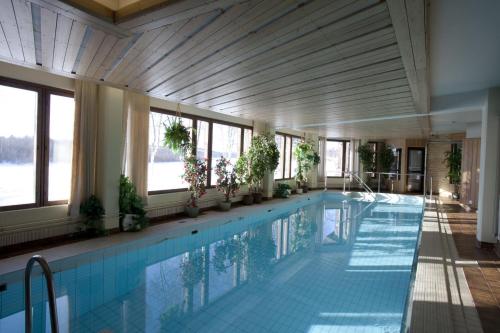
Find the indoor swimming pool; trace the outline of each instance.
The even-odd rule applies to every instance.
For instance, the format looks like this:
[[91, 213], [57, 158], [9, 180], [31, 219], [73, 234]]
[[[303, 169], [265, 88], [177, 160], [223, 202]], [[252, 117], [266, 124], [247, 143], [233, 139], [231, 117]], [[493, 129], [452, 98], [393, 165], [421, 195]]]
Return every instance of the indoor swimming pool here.
[[[257, 215], [239, 217], [205, 230], [190, 230], [183, 236], [168, 239], [160, 235], [49, 263], [54, 271], [60, 332], [399, 332], [404, 330], [423, 212], [422, 196], [380, 195], [375, 201], [370, 197], [351, 197], [336, 193], [317, 193], [267, 205], [253, 207]], [[0, 276], [0, 283], [6, 287], [0, 294], [0, 332], [22, 332], [24, 325], [24, 303], [22, 275], [21, 271]], [[33, 332], [50, 332], [46, 287], [38, 269], [33, 279]]]

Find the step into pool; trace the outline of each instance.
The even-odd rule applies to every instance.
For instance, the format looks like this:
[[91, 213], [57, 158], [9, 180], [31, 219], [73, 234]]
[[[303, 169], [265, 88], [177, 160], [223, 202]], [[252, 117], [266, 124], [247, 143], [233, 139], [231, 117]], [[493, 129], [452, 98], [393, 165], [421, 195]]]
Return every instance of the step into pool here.
[[[255, 205], [255, 214], [234, 219], [230, 222], [175, 238], [156, 237], [120, 245], [50, 263], [54, 271], [60, 332], [399, 332], [404, 331], [422, 219], [423, 201], [419, 196], [381, 195], [376, 198], [350, 196], [334, 193], [317, 193], [304, 200], [281, 201], [264, 210]], [[24, 299], [21, 271], [0, 276], [0, 284], [4, 284], [5, 290], [0, 292], [0, 333], [24, 332]], [[45, 283], [37, 269], [33, 280], [33, 332], [50, 332], [49, 313]]]

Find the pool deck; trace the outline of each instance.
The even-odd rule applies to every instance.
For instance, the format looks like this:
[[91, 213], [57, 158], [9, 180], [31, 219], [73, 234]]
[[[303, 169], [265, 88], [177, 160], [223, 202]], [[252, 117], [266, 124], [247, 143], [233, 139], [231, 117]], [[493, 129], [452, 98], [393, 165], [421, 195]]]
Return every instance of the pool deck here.
[[427, 200], [427, 204], [422, 227], [422, 236], [412, 302], [410, 332], [483, 332], [481, 324], [472, 295], [469, 288], [464, 271], [464, 267], [475, 264], [460, 258], [456, 247], [447, 215], [442, 208], [442, 202]]

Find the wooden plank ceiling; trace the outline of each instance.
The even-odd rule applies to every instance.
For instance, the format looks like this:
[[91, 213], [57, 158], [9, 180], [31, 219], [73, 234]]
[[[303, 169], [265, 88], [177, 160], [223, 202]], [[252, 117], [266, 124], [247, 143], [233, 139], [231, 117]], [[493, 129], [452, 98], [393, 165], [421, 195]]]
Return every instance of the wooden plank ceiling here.
[[[409, 12], [404, 0], [256, 0], [173, 1], [170, 5], [115, 24], [72, 7], [65, 2], [44, 0], [0, 0], [0, 59], [4, 61], [89, 80], [99, 81], [145, 93], [153, 96], [241, 117], [268, 121], [275, 126], [302, 130], [313, 129], [330, 136], [380, 137], [389, 136], [420, 137], [429, 134], [428, 117], [410, 117], [428, 113], [425, 38], [424, 5]], [[393, 118], [398, 121], [357, 122], [362, 118]]]

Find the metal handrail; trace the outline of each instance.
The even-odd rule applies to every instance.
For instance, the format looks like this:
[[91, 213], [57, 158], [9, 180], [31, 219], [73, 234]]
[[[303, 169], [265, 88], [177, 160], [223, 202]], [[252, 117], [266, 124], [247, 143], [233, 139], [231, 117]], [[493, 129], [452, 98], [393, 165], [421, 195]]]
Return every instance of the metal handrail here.
[[[346, 179], [351, 177], [359, 183], [366, 192], [374, 193], [368, 185], [364, 182], [360, 176], [362, 174], [378, 175], [378, 193], [380, 193], [381, 181], [381, 175], [407, 176], [411, 175], [412, 176], [424, 176], [423, 187], [423, 191], [424, 197], [426, 193], [427, 181], [427, 177], [426, 173], [408, 173], [386, 172], [369, 172], [371, 171], [357, 172], [345, 171], [343, 178], [344, 185], [343, 185], [345, 193]], [[349, 184], [350, 187], [350, 181]]]
[[371, 189], [357, 174], [352, 172], [347, 171], [345, 172], [344, 173], [344, 186], [343, 190], [345, 193], [345, 175], [349, 175], [349, 176], [354, 178], [362, 187], [368, 193], [373, 195], [374, 193]]
[[46, 280], [48, 293], [48, 299], [50, 311], [51, 331], [53, 333], [59, 333], [57, 315], [56, 299], [53, 281], [53, 275], [47, 262], [41, 255], [35, 255], [29, 259], [26, 266], [24, 279], [25, 291], [25, 333], [32, 333], [32, 317], [31, 294], [31, 274], [33, 266], [37, 262], [41, 267]]

